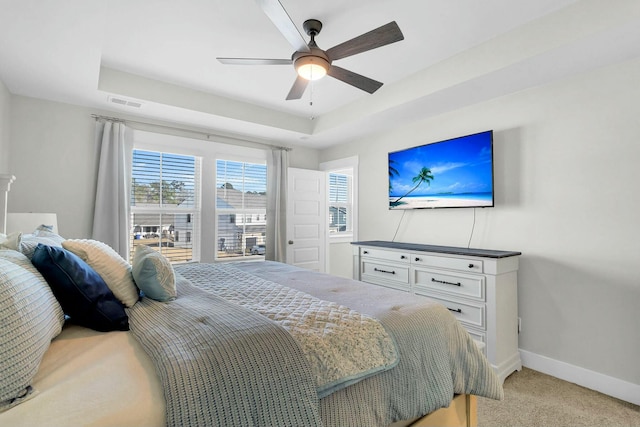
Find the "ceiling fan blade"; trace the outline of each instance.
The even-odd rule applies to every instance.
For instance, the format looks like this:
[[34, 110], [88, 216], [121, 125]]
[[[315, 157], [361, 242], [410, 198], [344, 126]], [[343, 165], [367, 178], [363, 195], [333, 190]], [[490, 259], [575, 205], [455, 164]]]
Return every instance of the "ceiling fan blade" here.
[[257, 4], [261, 7], [263, 11], [287, 40], [294, 48], [297, 51], [309, 52], [310, 50], [304, 38], [299, 31], [280, 2], [279, 0], [255, 0]]
[[278, 59], [256, 58], [231, 58], [217, 57], [216, 59], [220, 62], [224, 64], [239, 65], [290, 65], [294, 62], [290, 59]]
[[301, 98], [308, 84], [308, 80], [305, 79], [298, 75], [289, 93], [286, 98], [286, 100], [292, 100]]
[[366, 33], [328, 49], [325, 53], [329, 57], [331, 61], [340, 59], [357, 54], [392, 43], [403, 40], [404, 37], [396, 22], [394, 21]]
[[358, 88], [371, 94], [380, 88], [384, 84], [377, 81], [334, 65], [331, 65], [327, 73], [329, 75], [348, 84]]

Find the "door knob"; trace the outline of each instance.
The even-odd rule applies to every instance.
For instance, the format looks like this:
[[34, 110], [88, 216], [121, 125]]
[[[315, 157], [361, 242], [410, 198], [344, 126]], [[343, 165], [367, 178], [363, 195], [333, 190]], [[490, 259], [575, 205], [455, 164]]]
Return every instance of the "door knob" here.
[[290, 243], [290, 245], [294, 243], [294, 241], [293, 240], [289, 240], [288, 243], [289, 245]]

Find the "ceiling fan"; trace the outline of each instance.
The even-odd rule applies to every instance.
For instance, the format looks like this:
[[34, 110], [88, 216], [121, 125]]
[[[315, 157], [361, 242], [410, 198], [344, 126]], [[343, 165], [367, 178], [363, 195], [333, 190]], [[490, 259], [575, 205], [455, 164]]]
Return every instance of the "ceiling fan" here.
[[310, 80], [316, 80], [328, 75], [369, 93], [373, 93], [384, 84], [377, 81], [337, 66], [333, 65], [333, 61], [351, 56], [405, 39], [395, 20], [389, 23], [333, 47], [325, 51], [316, 46], [315, 38], [322, 30], [322, 24], [319, 20], [313, 19], [306, 20], [303, 24], [303, 28], [311, 40], [307, 43], [281, 4], [278, 0], [255, 0], [295, 50], [291, 59], [241, 58], [231, 58], [217, 57], [218, 61], [224, 64], [243, 65], [294, 65], [298, 75], [286, 99], [291, 100], [301, 98]]

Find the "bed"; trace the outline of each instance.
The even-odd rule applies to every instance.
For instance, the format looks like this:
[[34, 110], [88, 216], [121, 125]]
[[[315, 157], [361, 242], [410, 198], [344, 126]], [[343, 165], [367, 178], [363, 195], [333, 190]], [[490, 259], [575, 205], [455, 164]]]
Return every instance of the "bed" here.
[[[280, 425], [302, 426], [475, 425], [475, 395], [503, 399], [502, 386], [485, 357], [447, 309], [427, 298], [269, 261], [171, 265], [152, 249], [137, 251], [131, 266], [105, 245], [88, 239], [65, 239], [45, 228], [22, 236], [22, 248], [6, 239], [0, 254], [0, 281], [4, 295], [14, 278], [28, 276], [42, 301], [48, 285], [61, 306], [52, 310], [45, 331], [31, 361], [33, 373], [21, 395], [5, 405], [0, 415], [0, 425], [25, 426], [120, 426], [209, 425], [249, 426]], [[82, 314], [63, 308], [65, 300], [42, 264], [43, 257], [71, 256], [107, 284], [126, 315], [126, 326], [119, 310], [107, 333], [94, 313]], [[5, 321], [16, 317], [5, 299], [0, 311]], [[121, 286], [113, 284], [116, 280], [133, 282], [135, 295]], [[32, 323], [24, 325], [20, 336], [31, 333]], [[78, 319], [89, 315], [91, 328]], [[17, 344], [4, 338], [3, 346]], [[151, 277], [152, 286], [145, 282], [144, 275]], [[7, 361], [0, 369], [6, 377]], [[45, 309], [39, 308], [34, 315], [41, 316]], [[119, 279], [115, 271], [125, 272]]]

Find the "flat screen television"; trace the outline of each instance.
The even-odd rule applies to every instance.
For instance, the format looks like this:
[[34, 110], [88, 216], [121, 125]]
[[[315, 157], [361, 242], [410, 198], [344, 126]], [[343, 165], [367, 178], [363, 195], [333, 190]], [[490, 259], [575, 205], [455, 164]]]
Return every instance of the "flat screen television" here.
[[493, 174], [493, 130], [486, 131], [388, 153], [389, 182], [389, 210], [476, 207], [494, 207]]

